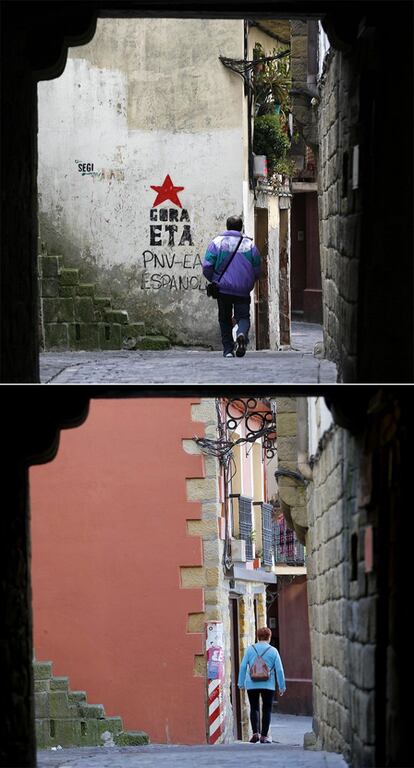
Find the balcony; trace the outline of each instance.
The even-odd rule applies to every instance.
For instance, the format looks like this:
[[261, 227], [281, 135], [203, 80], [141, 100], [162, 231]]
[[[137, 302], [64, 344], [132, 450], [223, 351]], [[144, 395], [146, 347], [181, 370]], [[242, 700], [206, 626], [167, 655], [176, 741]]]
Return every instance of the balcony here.
[[272, 531], [273, 547], [276, 566], [282, 564], [293, 566], [304, 566], [305, 562], [305, 548], [298, 540], [294, 531], [286, 526], [286, 522], [283, 515], [279, 515], [276, 520], [272, 520]]

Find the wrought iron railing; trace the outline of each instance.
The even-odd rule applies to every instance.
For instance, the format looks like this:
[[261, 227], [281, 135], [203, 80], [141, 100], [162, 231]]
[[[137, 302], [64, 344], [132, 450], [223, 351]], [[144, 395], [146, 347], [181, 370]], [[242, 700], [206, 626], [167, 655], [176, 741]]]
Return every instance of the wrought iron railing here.
[[246, 546], [246, 559], [250, 561], [253, 557], [252, 514], [252, 498], [246, 497], [240, 495], [238, 500], [239, 504], [239, 531], [240, 539], [244, 539]]
[[277, 519], [272, 521], [273, 546], [275, 559], [275, 564], [282, 563], [294, 565], [303, 565], [305, 561], [305, 548], [298, 540], [294, 531], [287, 527], [284, 517], [281, 514]]
[[273, 553], [272, 530], [272, 518], [273, 506], [268, 503], [262, 503], [261, 507], [262, 513], [262, 536], [263, 548], [262, 559], [263, 565], [271, 566], [273, 563], [273, 559], [272, 555]]

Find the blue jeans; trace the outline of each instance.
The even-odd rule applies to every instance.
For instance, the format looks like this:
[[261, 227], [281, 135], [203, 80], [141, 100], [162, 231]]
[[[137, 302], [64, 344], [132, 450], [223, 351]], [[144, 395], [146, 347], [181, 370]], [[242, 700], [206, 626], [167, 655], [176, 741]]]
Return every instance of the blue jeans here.
[[223, 353], [226, 354], [233, 351], [234, 345], [232, 330], [233, 329], [232, 320], [233, 314], [238, 327], [238, 334], [244, 334], [247, 344], [250, 325], [250, 296], [246, 297], [235, 296], [228, 294], [220, 294], [217, 300], [218, 304], [218, 316], [221, 333], [223, 348]]

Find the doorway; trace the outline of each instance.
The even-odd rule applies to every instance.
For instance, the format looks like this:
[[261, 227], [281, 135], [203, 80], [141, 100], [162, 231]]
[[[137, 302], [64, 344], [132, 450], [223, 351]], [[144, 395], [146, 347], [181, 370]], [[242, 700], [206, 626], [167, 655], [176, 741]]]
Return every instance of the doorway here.
[[240, 665], [239, 636], [239, 605], [237, 596], [231, 596], [229, 602], [229, 608], [231, 628], [231, 689], [230, 693], [233, 712], [233, 735], [235, 740], [242, 740], [241, 704], [240, 691], [237, 684]]
[[256, 285], [255, 302], [256, 349], [270, 349], [269, 328], [269, 287], [268, 264], [268, 210], [265, 208], [255, 208], [255, 242], [262, 258], [261, 273], [260, 278]]

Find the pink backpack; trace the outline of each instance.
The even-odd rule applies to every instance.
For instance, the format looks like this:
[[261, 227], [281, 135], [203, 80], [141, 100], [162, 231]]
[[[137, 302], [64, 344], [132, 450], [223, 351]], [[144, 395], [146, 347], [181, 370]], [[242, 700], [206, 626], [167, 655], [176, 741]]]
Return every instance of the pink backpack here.
[[262, 654], [259, 654], [254, 644], [253, 647], [257, 655], [257, 657], [253, 663], [250, 667], [250, 677], [252, 681], [257, 682], [265, 681], [269, 680], [270, 676], [271, 670], [267, 664], [263, 659], [263, 657], [270, 649], [270, 647], [266, 648]]

